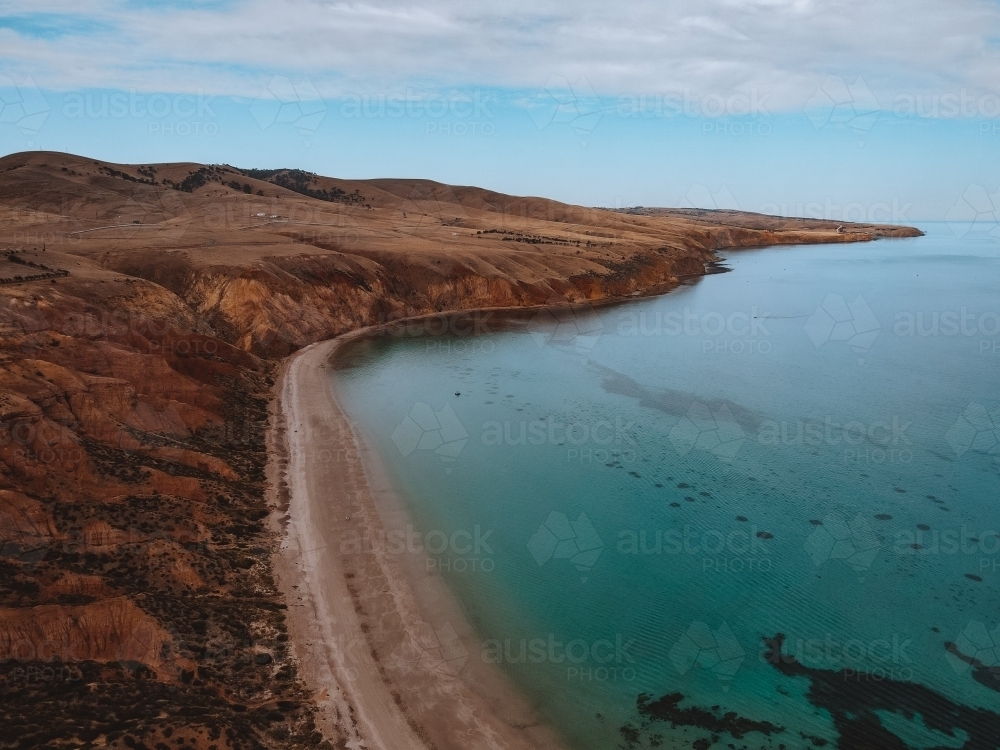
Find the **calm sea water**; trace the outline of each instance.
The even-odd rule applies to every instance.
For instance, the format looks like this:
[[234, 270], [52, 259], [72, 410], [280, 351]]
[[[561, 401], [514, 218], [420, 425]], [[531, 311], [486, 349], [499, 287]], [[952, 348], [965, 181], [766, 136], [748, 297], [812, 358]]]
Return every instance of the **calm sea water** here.
[[[959, 237], [948, 224], [928, 224], [924, 238], [851, 245], [794, 247], [731, 253], [729, 273], [710, 276], [658, 298], [564, 316], [557, 327], [544, 315], [522, 328], [473, 336], [386, 337], [356, 345], [336, 374], [347, 410], [376, 444], [408, 504], [416, 528], [482, 637], [482, 648], [466, 657], [498, 662], [573, 748], [652, 747], [856, 747], [859, 736], [885, 747], [997, 747], [1000, 691], [1000, 586], [1000, 245], [984, 235]], [[763, 641], [783, 634], [779, 660]]]

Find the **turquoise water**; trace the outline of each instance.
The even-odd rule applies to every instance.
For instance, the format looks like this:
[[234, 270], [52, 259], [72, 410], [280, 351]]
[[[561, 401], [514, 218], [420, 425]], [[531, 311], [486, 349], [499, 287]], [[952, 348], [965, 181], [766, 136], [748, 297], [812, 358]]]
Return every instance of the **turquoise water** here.
[[[659, 298], [564, 315], [558, 328], [546, 317], [476, 335], [386, 336], [354, 346], [337, 374], [346, 409], [381, 451], [424, 540], [483, 640], [469, 658], [498, 662], [572, 748], [653, 747], [859, 747], [857, 737], [882, 747], [997, 747], [1000, 676], [988, 667], [1000, 660], [1000, 247], [986, 236], [958, 237], [948, 224], [927, 224], [925, 238], [836, 246], [813, 246], [734, 252], [726, 260], [730, 273], [708, 276]], [[764, 639], [784, 635], [780, 661], [764, 651]]]

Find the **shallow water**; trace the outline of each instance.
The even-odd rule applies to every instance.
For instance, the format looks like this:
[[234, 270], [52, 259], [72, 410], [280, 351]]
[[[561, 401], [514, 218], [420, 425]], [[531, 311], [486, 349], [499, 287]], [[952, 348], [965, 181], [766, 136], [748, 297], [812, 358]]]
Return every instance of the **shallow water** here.
[[[927, 224], [925, 238], [836, 246], [810, 246], [734, 252], [726, 259], [733, 272], [703, 278], [662, 297], [566, 316], [556, 329], [542, 316], [523, 328], [471, 336], [388, 336], [354, 345], [336, 375], [347, 411], [380, 450], [421, 536], [483, 640], [466, 658], [497, 661], [573, 748], [680, 746], [853, 747], [851, 737], [873, 738], [886, 747], [958, 747], [971, 738], [997, 747], [995, 713], [1000, 711], [1000, 630], [1000, 245], [985, 236], [958, 237], [948, 224]], [[784, 634], [780, 660], [765, 651], [763, 639]]]

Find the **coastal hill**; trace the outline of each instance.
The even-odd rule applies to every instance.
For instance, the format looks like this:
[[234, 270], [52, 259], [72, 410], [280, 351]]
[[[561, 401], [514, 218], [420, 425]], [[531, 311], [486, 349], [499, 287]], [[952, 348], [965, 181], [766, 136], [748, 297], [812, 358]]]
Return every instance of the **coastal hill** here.
[[324, 722], [298, 673], [284, 615], [290, 603], [273, 580], [271, 557], [281, 537], [282, 497], [268, 505], [265, 438], [274, 379], [281, 358], [313, 342], [361, 327], [440, 312], [605, 301], [661, 292], [711, 269], [718, 249], [915, 236], [918, 230], [699, 210], [610, 211], [419, 180], [339, 180], [296, 170], [265, 170], [194, 164], [118, 165], [60, 153], [32, 152], [0, 158], [0, 684], [5, 748], [93, 743], [110, 747], [343, 747], [350, 715]]
[[472, 187], [454, 187], [423, 180], [338, 180], [294, 170], [241, 170], [220, 164], [113, 165], [61, 154], [31, 153], [0, 158], [0, 210], [5, 213], [0, 246], [71, 254], [79, 265], [73, 277], [100, 278], [113, 285], [142, 278], [168, 291], [213, 332], [239, 348], [263, 356], [279, 355], [342, 331], [395, 318], [456, 309], [537, 305], [556, 299], [592, 301], [657, 291], [676, 283], [678, 276], [702, 273], [717, 249], [811, 242], [845, 242], [916, 234], [911, 228], [850, 224], [838, 231], [838, 223], [725, 212], [659, 209], [655, 216], [580, 207], [538, 198], [513, 197]]

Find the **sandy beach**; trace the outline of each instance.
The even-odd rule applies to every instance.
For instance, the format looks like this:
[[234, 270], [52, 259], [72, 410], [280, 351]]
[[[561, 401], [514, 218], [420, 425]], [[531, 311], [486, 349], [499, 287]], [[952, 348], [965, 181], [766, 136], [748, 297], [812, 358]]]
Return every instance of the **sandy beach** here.
[[[429, 508], [389, 486], [399, 470], [391, 443], [385, 465], [340, 410], [329, 358], [348, 339], [328, 340], [344, 331], [414, 335], [443, 333], [441, 316], [492, 314], [532, 334], [540, 307], [568, 302], [591, 308], [656, 294], [720, 269], [721, 257], [745, 248], [836, 243], [838, 247], [797, 252], [769, 267], [770, 250], [755, 255], [766, 275], [701, 284], [706, 311], [787, 310], [794, 329], [780, 373], [809, 372], [831, 386], [768, 402], [781, 378], [729, 394], [729, 339], [684, 361], [692, 398], [747, 400], [795, 424], [803, 414], [916, 421], [927, 395], [919, 382], [895, 407], [838, 390], [859, 372], [832, 369], [841, 347], [851, 368], [874, 345], [865, 367], [891, 361], [898, 366], [862, 381], [866, 389], [924, 374], [928, 363], [939, 363], [932, 456], [953, 456], [954, 481], [893, 462], [882, 469], [912, 469], [909, 492], [988, 530], [990, 514], [945, 499], [961, 479], [976, 497], [989, 495], [971, 447], [952, 438], [974, 432], [992, 391], [985, 357], [948, 360], [960, 338], [984, 355], [990, 343], [987, 236], [956, 237], [954, 222], [931, 227], [900, 276], [905, 250], [845, 244], [924, 235], [914, 226], [845, 222], [844, 215], [820, 219], [698, 208], [601, 208], [413, 178], [346, 179], [291, 168], [245, 169], [222, 163], [240, 150], [213, 153], [211, 162], [169, 161], [128, 164], [50, 150], [44, 140], [0, 160], [0, 564], [0, 645], [8, 644], [3, 667], [5, 736], [23, 748], [83, 744], [210, 747], [222, 743], [286, 750], [304, 747], [559, 747], [537, 708], [577, 745], [614, 746], [621, 721], [632, 718], [635, 695], [623, 685], [615, 720], [568, 682], [523, 697], [507, 677], [524, 669], [487, 663], [475, 632], [497, 631], [481, 594], [466, 614], [433, 567], [457, 560], [384, 543]], [[933, 310], [981, 309], [981, 338], [902, 335], [887, 326], [888, 314], [944, 292]], [[580, 401], [644, 394], [666, 382], [635, 372]], [[529, 485], [479, 507], [467, 503], [468, 520], [519, 510], [534, 500]], [[56, 658], [86, 676], [70, 705], [63, 679], [22, 679]], [[880, 512], [873, 522], [934, 528], [917, 505]], [[868, 498], [874, 478], [867, 472], [845, 472], [838, 485], [848, 498]], [[940, 609], [932, 633], [963, 633], [965, 611]], [[732, 612], [728, 623], [744, 622], [746, 647], [772, 628]], [[683, 632], [682, 610], [656, 610], [657, 638], [671, 622]], [[982, 569], [957, 570], [957, 584], [987, 588]], [[756, 358], [731, 370], [734, 388], [766, 363]], [[939, 570], [896, 584], [944, 586]], [[877, 202], [859, 218], [905, 218]], [[540, 613], [525, 584], [516, 612]], [[899, 606], [900, 632], [925, 615]], [[665, 355], [677, 341], [649, 341], [649, 357]], [[888, 498], [907, 488], [903, 478], [885, 476]], [[857, 609], [831, 591], [817, 605]], [[912, 343], [915, 358], [904, 368], [892, 356]], [[975, 205], [987, 196], [973, 191], [952, 206]], [[793, 283], [782, 281], [797, 258], [806, 258]], [[557, 584], [579, 607], [593, 601]], [[796, 200], [831, 193], [819, 183]], [[537, 632], [552, 632], [559, 620], [543, 618]], [[812, 278], [818, 258], [833, 275]], [[756, 504], [762, 513], [776, 507], [769, 494]], [[499, 583], [506, 570], [468, 585]], [[926, 653], [921, 663], [942, 663], [940, 653]], [[606, 191], [606, 175], [594, 173], [593, 184]], [[651, 466], [634, 486], [655, 481]], [[813, 497], [811, 488], [776, 494]], [[673, 373], [673, 359], [651, 369]], [[932, 601], [921, 592], [899, 601]], [[709, 707], [714, 697], [691, 693]]]
[[443, 579], [427, 562], [425, 554], [401, 553], [385, 543], [387, 533], [406, 529], [408, 520], [381, 467], [379, 457], [352, 426], [338, 403], [329, 362], [341, 346], [369, 331], [362, 330], [304, 348], [285, 362], [276, 389], [269, 440], [269, 477], [278, 509], [273, 517], [282, 536], [280, 554], [275, 557], [276, 575], [289, 603], [288, 628], [302, 678], [318, 698], [324, 734], [353, 748], [560, 748], [561, 744], [498, 668], [481, 660], [481, 644]]

